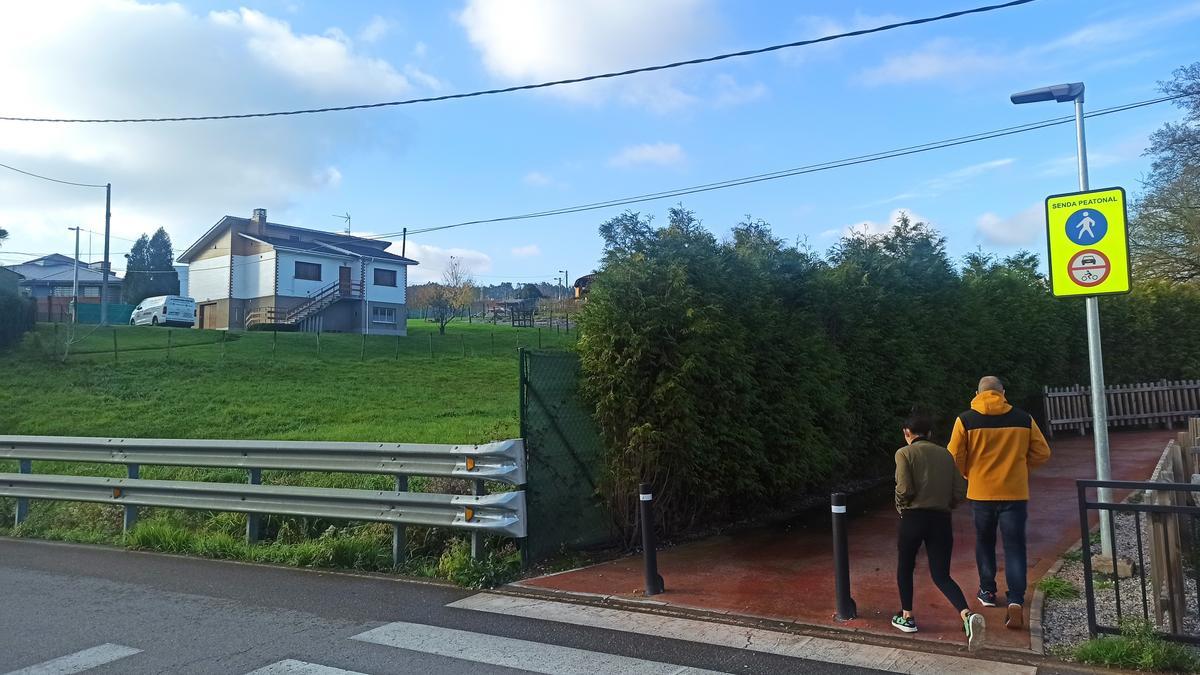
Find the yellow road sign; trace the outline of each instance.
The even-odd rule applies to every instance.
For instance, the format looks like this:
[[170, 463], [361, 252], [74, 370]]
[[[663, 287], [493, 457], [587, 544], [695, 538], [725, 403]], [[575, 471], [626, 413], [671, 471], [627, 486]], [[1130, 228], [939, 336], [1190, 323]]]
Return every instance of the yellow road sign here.
[[1129, 256], [1126, 196], [1123, 187], [1110, 188], [1050, 196], [1046, 200], [1046, 217], [1049, 247], [1049, 266], [1052, 294], [1058, 297], [1075, 297], [1126, 293], [1131, 290], [1131, 270]]

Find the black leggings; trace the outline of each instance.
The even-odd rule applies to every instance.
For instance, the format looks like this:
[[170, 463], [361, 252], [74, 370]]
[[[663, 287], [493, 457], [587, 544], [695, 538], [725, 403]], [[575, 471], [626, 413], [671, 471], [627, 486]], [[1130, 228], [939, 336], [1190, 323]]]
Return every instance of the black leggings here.
[[908, 509], [903, 512], [899, 526], [898, 545], [897, 580], [900, 593], [902, 610], [912, 612], [913, 596], [913, 576], [917, 554], [923, 543], [926, 549], [932, 580], [955, 608], [960, 612], [968, 608], [967, 602], [960, 588], [950, 576], [950, 565], [953, 547], [953, 537], [951, 513], [916, 509]]

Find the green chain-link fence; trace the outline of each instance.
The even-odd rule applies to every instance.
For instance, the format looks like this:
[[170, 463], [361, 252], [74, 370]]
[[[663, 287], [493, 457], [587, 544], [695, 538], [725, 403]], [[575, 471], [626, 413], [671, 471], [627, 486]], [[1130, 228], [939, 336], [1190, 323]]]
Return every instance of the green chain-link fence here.
[[578, 395], [579, 361], [575, 353], [521, 350], [521, 431], [526, 443], [528, 460], [529, 557], [533, 562], [560, 551], [599, 546], [615, 541], [615, 532], [598, 490], [602, 468], [602, 446], [589, 409]]

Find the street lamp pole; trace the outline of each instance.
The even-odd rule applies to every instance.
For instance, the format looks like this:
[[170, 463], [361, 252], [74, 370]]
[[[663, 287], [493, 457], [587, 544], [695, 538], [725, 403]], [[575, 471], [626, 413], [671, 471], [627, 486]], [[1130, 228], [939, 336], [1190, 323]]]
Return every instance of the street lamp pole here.
[[[1102, 481], [1111, 480], [1110, 459], [1105, 386], [1098, 300], [1097, 296], [1088, 296], [1085, 300], [1093, 424], [1096, 470], [1096, 478]], [[1089, 184], [1083, 110], [1085, 88], [1083, 83], [1069, 83], [1013, 94], [1010, 100], [1015, 104], [1020, 104], [1053, 100], [1059, 102], [1073, 101], [1075, 109], [1075, 124], [1077, 136], [1078, 189], [1082, 192], [1089, 190]], [[1100, 510], [1100, 529], [1102, 554], [1111, 560], [1114, 553], [1113, 543], [1110, 536], [1110, 511]], [[1099, 488], [1097, 495], [1100, 502], [1112, 502], [1111, 488]]]

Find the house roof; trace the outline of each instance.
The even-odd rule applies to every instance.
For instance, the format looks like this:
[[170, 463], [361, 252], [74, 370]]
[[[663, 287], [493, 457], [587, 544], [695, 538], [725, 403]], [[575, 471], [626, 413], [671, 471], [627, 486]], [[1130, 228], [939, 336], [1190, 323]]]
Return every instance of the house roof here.
[[[73, 258], [58, 253], [46, 256], [15, 265], [7, 266], [7, 270], [23, 276], [23, 283], [27, 285], [41, 284], [72, 283], [74, 278], [74, 269], [77, 264]], [[80, 262], [78, 266], [79, 281], [89, 283], [103, 281], [102, 271]], [[122, 279], [114, 273], [109, 274], [109, 284], [120, 284]]]
[[[319, 244], [325, 243], [349, 251], [354, 255], [418, 265], [416, 261], [385, 251], [393, 243], [385, 240], [370, 239], [337, 233], [292, 226], [267, 221], [266, 226], [271, 228], [308, 234], [316, 241], [299, 241], [270, 235], [246, 235], [275, 247], [296, 250], [318, 251], [326, 248]], [[193, 256], [205, 247], [209, 241], [228, 228], [238, 225], [245, 227], [251, 224], [251, 219], [225, 215], [192, 245], [176, 258], [177, 262], [189, 262]]]
[[241, 236], [268, 244], [278, 249], [306, 251], [317, 253], [349, 255], [353, 257], [370, 257], [374, 259], [395, 261], [404, 264], [417, 264], [416, 261], [397, 255], [378, 248], [347, 244], [343, 242], [307, 241], [300, 241], [278, 237], [246, 234], [242, 233]]
[[24, 275], [20, 274], [20, 273], [6, 267], [0, 266], [0, 272], [10, 274], [20, 279], [25, 279]]

